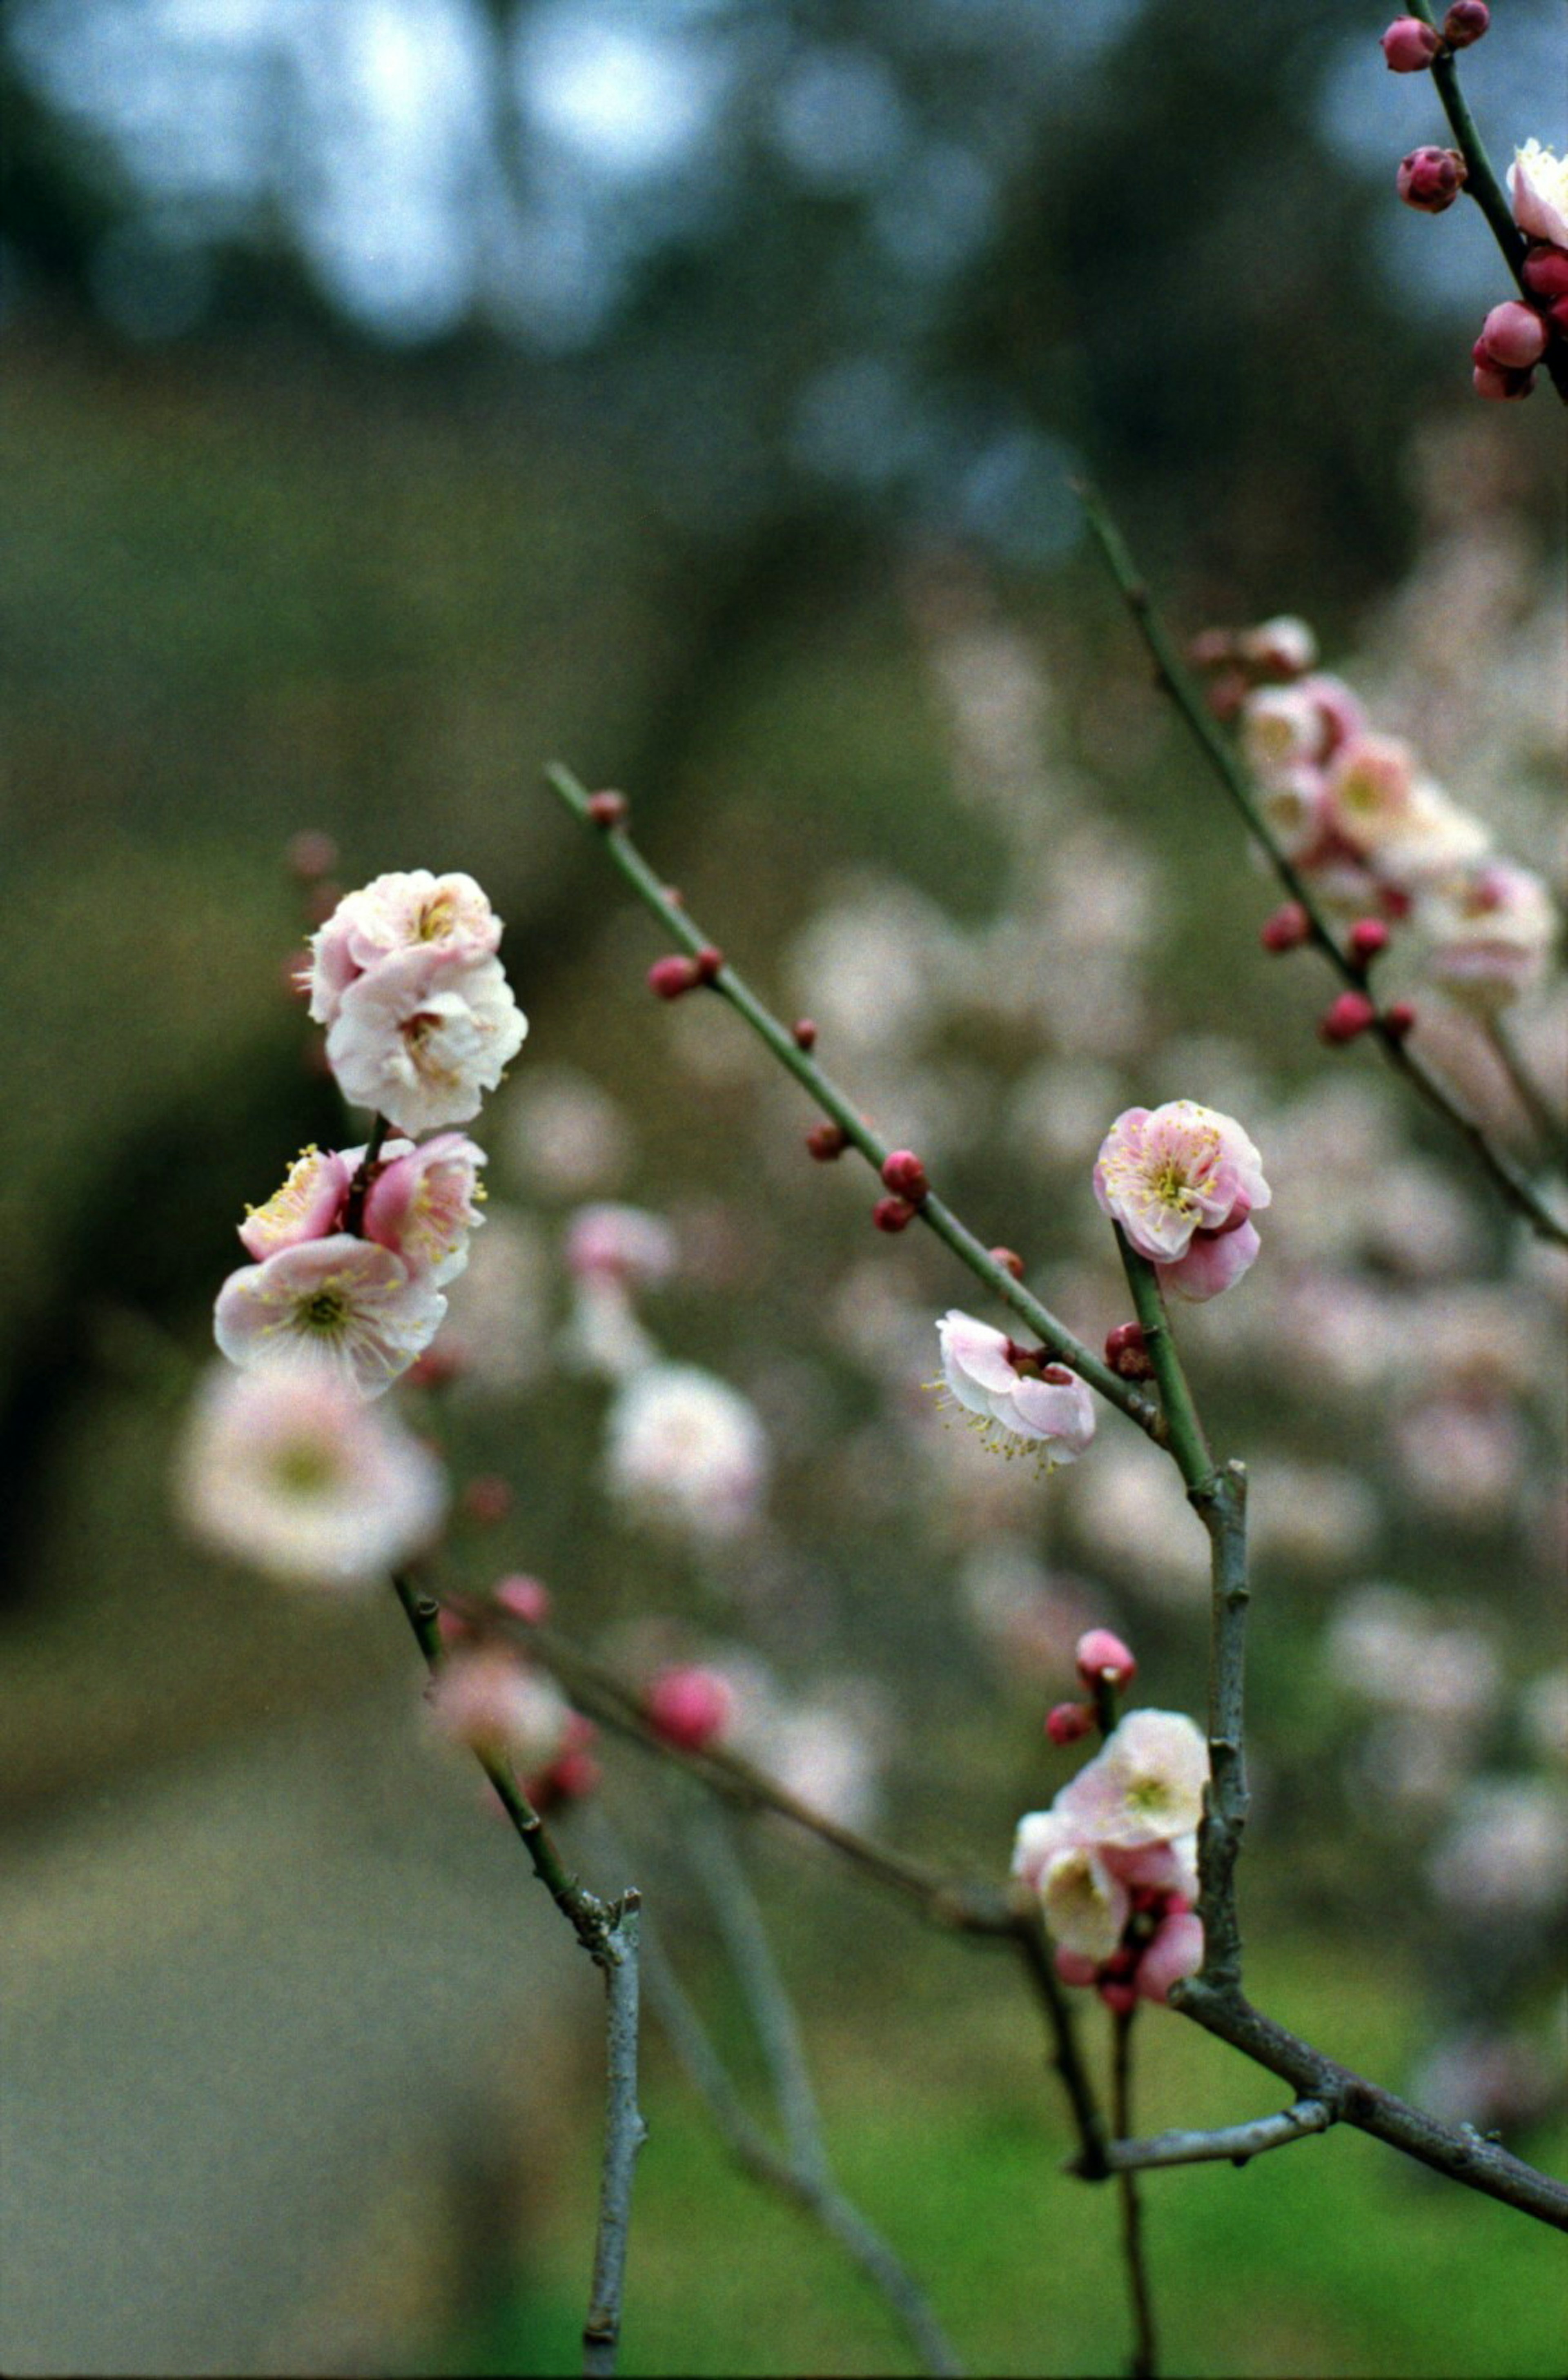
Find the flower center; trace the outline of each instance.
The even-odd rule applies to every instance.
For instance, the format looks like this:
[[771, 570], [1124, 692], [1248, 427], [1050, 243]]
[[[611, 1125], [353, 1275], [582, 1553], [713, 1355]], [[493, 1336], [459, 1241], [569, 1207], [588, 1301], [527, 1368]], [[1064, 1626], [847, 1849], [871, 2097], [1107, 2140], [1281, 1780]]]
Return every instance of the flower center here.
[[340, 1330], [347, 1316], [346, 1303], [340, 1292], [329, 1287], [317, 1291], [298, 1308], [298, 1321], [300, 1328], [322, 1335], [334, 1334]]
[[273, 1476], [277, 1488], [286, 1495], [308, 1497], [322, 1494], [332, 1485], [334, 1469], [330, 1458], [322, 1448], [304, 1441], [297, 1441], [279, 1452], [273, 1465]]

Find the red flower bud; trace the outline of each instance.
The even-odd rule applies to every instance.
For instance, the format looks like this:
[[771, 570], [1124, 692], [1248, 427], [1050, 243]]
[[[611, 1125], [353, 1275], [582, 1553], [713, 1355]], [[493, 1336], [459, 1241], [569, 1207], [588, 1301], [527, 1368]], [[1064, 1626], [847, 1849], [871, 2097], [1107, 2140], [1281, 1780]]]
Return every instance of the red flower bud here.
[[531, 1625], [541, 1624], [549, 1617], [550, 1600], [548, 1591], [539, 1580], [526, 1574], [513, 1573], [503, 1577], [492, 1590], [492, 1600], [498, 1609]]
[[604, 790], [590, 795], [586, 806], [587, 815], [593, 823], [602, 829], [608, 830], [623, 823], [628, 813], [628, 804], [626, 796], [618, 791]]
[[1263, 947], [1271, 953], [1282, 953], [1298, 948], [1309, 938], [1311, 928], [1307, 909], [1299, 903], [1293, 900], [1283, 905], [1266, 920], [1259, 931], [1259, 939]]
[[1136, 1675], [1136, 1660], [1128, 1647], [1112, 1631], [1101, 1628], [1088, 1631], [1078, 1641], [1075, 1657], [1079, 1677], [1087, 1689], [1101, 1682], [1119, 1688], [1124, 1687]]
[[1104, 1354], [1107, 1366], [1122, 1378], [1137, 1380], [1154, 1378], [1154, 1368], [1141, 1324], [1134, 1319], [1114, 1327], [1106, 1336]]
[[1016, 1281], [1022, 1281], [1025, 1270], [1024, 1260], [1016, 1252], [1005, 1246], [998, 1245], [988, 1251], [991, 1260]]
[[1383, 1014], [1382, 1021], [1386, 1030], [1397, 1039], [1404, 1040], [1413, 1029], [1416, 1022], [1417, 1013], [1413, 1003], [1403, 1000], [1392, 1002]]
[[820, 1162], [832, 1161], [841, 1156], [849, 1144], [848, 1135], [841, 1125], [833, 1122], [824, 1122], [814, 1128], [806, 1135], [806, 1146], [812, 1158]]
[[881, 1177], [888, 1190], [915, 1206], [922, 1202], [929, 1194], [929, 1183], [922, 1161], [915, 1152], [905, 1148], [890, 1152], [881, 1168]]
[[1045, 1731], [1052, 1743], [1060, 1747], [1065, 1747], [1082, 1739], [1093, 1731], [1096, 1723], [1094, 1712], [1090, 1706], [1079, 1703], [1064, 1703], [1055, 1706], [1048, 1713], [1044, 1723]]
[[816, 1023], [808, 1017], [802, 1017], [796, 1021], [792, 1029], [792, 1038], [797, 1047], [808, 1053], [814, 1049], [818, 1037], [818, 1028]]
[[1522, 271], [1523, 281], [1535, 296], [1550, 300], [1568, 296], [1568, 251], [1548, 244], [1532, 246], [1525, 259]]
[[917, 1211], [914, 1206], [901, 1196], [890, 1196], [877, 1201], [872, 1210], [872, 1222], [878, 1230], [892, 1234], [903, 1232], [914, 1219]]
[[1461, 49], [1479, 40], [1489, 30], [1490, 18], [1486, 0], [1453, 0], [1443, 19], [1442, 37], [1451, 49]]
[[723, 953], [713, 944], [703, 945], [691, 962], [698, 982], [711, 984], [715, 980], [724, 963]]
[[1534, 382], [1534, 371], [1528, 369], [1516, 370], [1499, 367], [1491, 362], [1481, 341], [1477, 341], [1473, 350], [1473, 385], [1477, 395], [1490, 401], [1515, 401], [1529, 395]]
[[650, 1725], [664, 1740], [685, 1750], [697, 1751], [714, 1740], [729, 1723], [734, 1708], [734, 1694], [726, 1682], [715, 1672], [695, 1665], [666, 1668], [651, 1681], [645, 1694], [645, 1708]]
[[1319, 1027], [1319, 1038], [1331, 1045], [1347, 1043], [1367, 1028], [1373, 1022], [1377, 1013], [1373, 1002], [1363, 992], [1346, 991], [1332, 1002], [1321, 1019]]
[[1139, 1997], [1135, 1985], [1129, 1983], [1114, 1980], [1107, 1980], [1099, 1985], [1099, 1996], [1107, 2009], [1113, 2014], [1120, 2017], [1129, 2017], [1136, 2009]]
[[1442, 46], [1441, 38], [1435, 29], [1415, 17], [1406, 16], [1394, 18], [1380, 39], [1386, 61], [1390, 70], [1402, 73], [1427, 70]]
[[702, 979], [693, 960], [684, 955], [670, 954], [655, 962], [649, 970], [647, 980], [650, 989], [661, 999], [672, 1001], [694, 989]]
[[1524, 371], [1538, 362], [1545, 347], [1548, 333], [1539, 314], [1532, 308], [1516, 299], [1509, 299], [1489, 310], [1472, 356], [1477, 363], [1486, 362], [1503, 371]]
[[1387, 949], [1391, 938], [1389, 926], [1381, 919], [1368, 917], [1358, 920], [1352, 928], [1348, 939], [1349, 954], [1356, 965], [1364, 968]]
[[1438, 213], [1452, 206], [1465, 186], [1468, 175], [1465, 161], [1458, 151], [1427, 144], [1409, 153], [1401, 163], [1396, 175], [1396, 191], [1402, 201], [1418, 211]]

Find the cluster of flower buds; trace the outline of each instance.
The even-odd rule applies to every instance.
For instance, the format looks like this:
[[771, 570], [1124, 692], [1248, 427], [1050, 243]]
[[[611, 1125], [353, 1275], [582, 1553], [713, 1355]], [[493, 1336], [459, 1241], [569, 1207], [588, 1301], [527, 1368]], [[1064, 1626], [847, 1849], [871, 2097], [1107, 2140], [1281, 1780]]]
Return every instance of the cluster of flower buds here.
[[[1541, 879], [1526, 868], [1489, 857], [1487, 830], [1424, 773], [1409, 743], [1370, 729], [1355, 695], [1341, 678], [1317, 669], [1310, 637], [1303, 630], [1301, 669], [1294, 677], [1250, 659], [1259, 638], [1279, 643], [1272, 622], [1258, 631], [1206, 631], [1190, 648], [1194, 662], [1210, 672], [1210, 700], [1220, 714], [1235, 722], [1243, 751], [1257, 783], [1259, 808], [1279, 847], [1323, 909], [1348, 924], [1341, 953], [1363, 978], [1390, 947], [1393, 929], [1406, 925], [1420, 943], [1426, 972], [1453, 996], [1481, 1010], [1504, 1006], [1540, 979], [1557, 931], [1550, 897]], [[1362, 990], [1347, 990], [1326, 1012], [1320, 1029], [1329, 1042], [1346, 1041], [1378, 1020], [1400, 1036], [1411, 1029], [1416, 1014], [1406, 1001], [1379, 1010]], [[1264, 948], [1281, 953], [1307, 943], [1314, 930], [1305, 906], [1293, 899], [1272, 913], [1260, 930]]]
[[1061, 1747], [1080, 1740], [1099, 1728], [1108, 1734], [1114, 1721], [1114, 1698], [1130, 1683], [1136, 1671], [1136, 1661], [1124, 1642], [1109, 1630], [1098, 1627], [1080, 1636], [1075, 1652], [1079, 1680], [1090, 1699], [1056, 1704], [1046, 1715], [1045, 1731], [1051, 1742]]
[[[1069, 1985], [1094, 1988], [1113, 2013], [1129, 2015], [1140, 1998], [1164, 2003], [1174, 1982], [1197, 1973], [1203, 1957], [1203, 1931], [1192, 1905], [1197, 1890], [1197, 1833], [1208, 1768], [1207, 1746], [1192, 1720], [1180, 1714], [1141, 1708], [1120, 1720], [1094, 1758], [1058, 1793], [1050, 1809], [1027, 1815], [1017, 1827], [1012, 1874], [1039, 1895], [1058, 1972]], [[1093, 1640], [1103, 1634], [1126, 1658], [1120, 1673], [1131, 1676], [1131, 1658], [1109, 1632], [1094, 1632], [1079, 1646], [1080, 1670]]]
[[1489, 28], [1489, 10], [1486, 0], [1453, 0], [1440, 30], [1420, 18], [1406, 14], [1392, 20], [1380, 38], [1386, 64], [1392, 71], [1404, 73], [1428, 70], [1439, 59], [1478, 41]]
[[1533, 139], [1515, 153], [1507, 179], [1515, 221], [1530, 243], [1521, 271], [1527, 297], [1508, 298], [1489, 310], [1472, 351], [1474, 385], [1478, 395], [1489, 399], [1510, 401], [1530, 394], [1537, 369], [1554, 344], [1561, 351], [1568, 341], [1568, 163]]
[[1008, 1455], [1031, 1454], [1051, 1470], [1072, 1462], [1088, 1450], [1096, 1429], [1092, 1395], [1083, 1381], [1065, 1366], [1051, 1360], [1045, 1351], [1023, 1349], [1003, 1333], [954, 1308], [937, 1323], [946, 1397], [968, 1416], [988, 1447]]
[[238, 1232], [250, 1262], [228, 1276], [215, 1304], [214, 1338], [240, 1378], [221, 1381], [199, 1402], [186, 1453], [183, 1489], [187, 1515], [208, 1540], [281, 1575], [344, 1582], [372, 1577], [429, 1542], [444, 1511], [447, 1491], [438, 1463], [394, 1424], [363, 1410], [423, 1355], [446, 1313], [444, 1288], [467, 1265], [469, 1234], [480, 1222], [482, 1150], [454, 1126], [475, 1115], [527, 1032], [496, 953], [502, 925], [471, 877], [419, 872], [385, 875], [338, 900], [312, 941], [308, 980], [312, 1018], [327, 1027], [326, 1059], [346, 1100], [377, 1111], [379, 1140], [346, 1150], [305, 1149], [270, 1200], [249, 1212]]

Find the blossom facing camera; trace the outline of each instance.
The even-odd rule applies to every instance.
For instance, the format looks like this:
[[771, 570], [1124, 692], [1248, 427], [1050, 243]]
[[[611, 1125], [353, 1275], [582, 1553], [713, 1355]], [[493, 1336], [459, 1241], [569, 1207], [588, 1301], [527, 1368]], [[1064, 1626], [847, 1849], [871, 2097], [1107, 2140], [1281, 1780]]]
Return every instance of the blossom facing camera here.
[[468, 963], [445, 949], [415, 946], [389, 955], [353, 980], [343, 993], [325, 1044], [328, 1062], [346, 1100], [379, 1112], [409, 1137], [472, 1119], [521, 1045], [528, 1029], [498, 959], [488, 955]]
[[1097, 1755], [1058, 1795], [1053, 1807], [1087, 1838], [1100, 1845], [1129, 1849], [1149, 1846], [1195, 1832], [1201, 1816], [1203, 1791], [1209, 1773], [1208, 1748], [1200, 1730], [1185, 1714], [1141, 1708], [1125, 1716]]
[[1022, 1370], [1007, 1335], [954, 1308], [937, 1323], [945, 1390], [954, 1402], [975, 1418], [983, 1443], [1007, 1454], [1031, 1453], [1051, 1469], [1071, 1462], [1087, 1451], [1095, 1432], [1093, 1400], [1085, 1383], [1063, 1365], [1025, 1358]]
[[328, 1373], [352, 1385], [363, 1398], [381, 1395], [431, 1342], [446, 1312], [446, 1301], [428, 1278], [415, 1277], [392, 1251], [350, 1235], [338, 1233], [289, 1247], [228, 1276], [215, 1304], [214, 1334], [220, 1352], [243, 1371], [285, 1366]]
[[1206, 1301], [1240, 1279], [1256, 1258], [1261, 1243], [1248, 1217], [1272, 1201], [1258, 1152], [1235, 1119], [1188, 1100], [1177, 1100], [1155, 1111], [1133, 1108], [1117, 1117], [1100, 1148], [1094, 1172], [1094, 1191], [1101, 1210], [1120, 1224], [1134, 1250], [1156, 1266], [1163, 1289], [1192, 1302]]
[[1515, 223], [1527, 236], [1557, 249], [1568, 249], [1568, 155], [1562, 158], [1533, 138], [1516, 151], [1506, 178]]
[[456, 1278], [467, 1266], [469, 1233], [485, 1220], [480, 1208], [479, 1169], [487, 1162], [485, 1153], [465, 1135], [448, 1130], [416, 1147], [405, 1140], [387, 1143], [383, 1154], [387, 1160], [377, 1172], [364, 1200], [363, 1227], [365, 1236], [401, 1258], [411, 1273], [439, 1287]]
[[177, 1504], [190, 1530], [208, 1546], [286, 1584], [366, 1587], [430, 1546], [441, 1527], [449, 1495], [439, 1461], [382, 1408], [370, 1408], [350, 1384], [329, 1371], [286, 1366], [254, 1373], [214, 1367], [197, 1395], [176, 1472]]
[[636, 1371], [619, 1390], [610, 1409], [605, 1463], [609, 1489], [626, 1509], [706, 1542], [722, 1542], [743, 1535], [757, 1517], [771, 1471], [771, 1451], [762, 1422], [748, 1399], [701, 1367], [657, 1361]]
[[1396, 193], [1403, 202], [1416, 210], [1436, 214], [1449, 210], [1465, 188], [1468, 177], [1466, 164], [1460, 152], [1433, 145], [1423, 145], [1405, 156], [1396, 173]]
[[363, 976], [397, 953], [419, 953], [440, 965], [471, 965], [495, 953], [503, 929], [485, 894], [472, 878], [460, 872], [436, 877], [427, 870], [384, 874], [361, 889], [344, 896], [311, 942], [310, 1015], [315, 1023], [330, 1026], [336, 1022], [346, 991]]
[[248, 1208], [246, 1220], [237, 1230], [247, 1252], [259, 1262], [283, 1249], [333, 1233], [349, 1190], [355, 1163], [347, 1156], [310, 1147], [303, 1150], [291, 1167], [282, 1185], [261, 1208]]

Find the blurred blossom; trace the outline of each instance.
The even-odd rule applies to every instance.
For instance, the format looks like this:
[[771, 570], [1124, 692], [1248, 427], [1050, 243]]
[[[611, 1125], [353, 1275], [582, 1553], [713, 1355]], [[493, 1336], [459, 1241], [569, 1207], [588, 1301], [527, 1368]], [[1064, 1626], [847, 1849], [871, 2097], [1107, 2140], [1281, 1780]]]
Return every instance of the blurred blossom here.
[[1476, 1726], [1496, 1708], [1501, 1693], [1501, 1668], [1489, 1639], [1477, 1628], [1441, 1622], [1422, 1597], [1392, 1585], [1369, 1584], [1343, 1597], [1337, 1606], [1326, 1639], [1326, 1654], [1331, 1672], [1346, 1689], [1367, 1699], [1419, 1714], [1442, 1725]]
[[1409, 1494], [1448, 1518], [1478, 1525], [1501, 1517], [1513, 1502], [1525, 1474], [1527, 1436], [1516, 1411], [1498, 1399], [1443, 1398], [1413, 1407], [1396, 1420], [1390, 1434], [1399, 1474]]
[[787, 954], [787, 972], [795, 1002], [816, 1017], [825, 1041], [842, 1041], [854, 1050], [872, 1050], [924, 1039], [942, 1022], [960, 977], [963, 940], [935, 904], [897, 880], [869, 878], [820, 911], [793, 940]]
[[1154, 1449], [1121, 1438], [1106, 1439], [1092, 1463], [1075, 1469], [1070, 1485], [1071, 1509], [1077, 1536], [1100, 1561], [1113, 1563], [1126, 1573], [1128, 1585], [1156, 1600], [1193, 1600], [1207, 1589], [1209, 1573], [1209, 1541], [1167, 1461]]
[[1427, 1158], [1410, 1157], [1380, 1169], [1376, 1197], [1368, 1202], [1363, 1218], [1365, 1252], [1412, 1276], [1428, 1278], [1456, 1271], [1477, 1261], [1482, 1239], [1474, 1203], [1442, 1166]]
[[1416, 2103], [1441, 2120], [1484, 2131], [1510, 2131], [1538, 2120], [1562, 2100], [1562, 2075], [1548, 2054], [1525, 2038], [1471, 2031], [1447, 2036], [1420, 2062], [1410, 2086]]
[[622, 1379], [659, 1358], [660, 1348], [638, 1318], [630, 1295], [622, 1281], [612, 1277], [593, 1276], [576, 1281], [571, 1310], [557, 1344], [562, 1362], [571, 1370], [609, 1379]]
[[547, 1359], [552, 1266], [541, 1233], [519, 1210], [491, 1205], [487, 1211], [487, 1229], [472, 1245], [468, 1269], [450, 1288], [448, 1319], [440, 1345], [454, 1357], [463, 1376], [481, 1390], [516, 1390], [537, 1379]]
[[1264, 1314], [1251, 1353], [1255, 1360], [1266, 1344], [1275, 1361], [1319, 1394], [1330, 1388], [1350, 1394], [1370, 1394], [1384, 1386], [1392, 1376], [1407, 1333], [1416, 1335], [1416, 1325], [1403, 1311], [1404, 1303], [1355, 1273], [1310, 1269], [1276, 1286], [1271, 1310]]
[[669, 1279], [676, 1261], [676, 1236], [663, 1217], [626, 1204], [601, 1203], [579, 1208], [569, 1220], [564, 1252], [568, 1269], [580, 1281], [591, 1280], [642, 1286], [657, 1286]]
[[176, 1497], [183, 1519], [206, 1545], [286, 1582], [330, 1586], [368, 1586], [431, 1543], [441, 1525], [447, 1501], [447, 1486], [439, 1461], [380, 1406], [368, 1407], [353, 1389], [329, 1373], [278, 1366], [254, 1374], [218, 1368], [208, 1375], [192, 1405], [177, 1463]]
[[809, 188], [831, 194], [847, 194], [881, 183], [899, 159], [909, 135], [906, 114], [890, 66], [871, 49], [823, 45], [808, 48], [778, 85], [773, 101], [773, 132], [778, 147], [797, 176]]
[[1377, 1535], [1380, 1512], [1377, 1492], [1367, 1481], [1343, 1466], [1308, 1463], [1268, 1452], [1251, 1461], [1248, 1502], [1250, 1541], [1259, 1560], [1275, 1560], [1315, 1569], [1329, 1568], [1362, 1559]]
[[754, 1756], [780, 1786], [827, 1817], [845, 1827], [861, 1829], [875, 1825], [879, 1811], [878, 1772], [881, 1758], [874, 1727], [865, 1717], [824, 1703], [784, 1711], [775, 1718]]
[[1541, 1759], [1568, 1768], [1568, 1663], [1545, 1671], [1528, 1682], [1520, 1695], [1520, 1716], [1526, 1741]]
[[929, 1348], [930, 1313], [926, 1304], [907, 1290], [900, 1274], [878, 1256], [850, 1266], [832, 1290], [825, 1311], [826, 1329], [833, 1342], [872, 1375], [899, 1385], [917, 1376]]
[[1477, 1918], [1505, 1915], [1538, 1916], [1555, 1911], [1568, 1897], [1568, 1792], [1558, 1785], [1511, 1779], [1486, 1779], [1471, 1785], [1463, 1796], [1453, 1824], [1430, 1852], [1426, 1873], [1434, 1894], [1448, 1905]]
[[1402, 1810], [1417, 1822], [1428, 1823], [1432, 1814], [1446, 1809], [1472, 1763], [1472, 1744], [1464, 1730], [1436, 1728], [1425, 1718], [1404, 1712], [1392, 1716], [1371, 1728], [1355, 1752], [1354, 1768], [1358, 1791], [1368, 1808]]
[[994, 1658], [1004, 1680], [1028, 1693], [1057, 1689], [1073, 1677], [1074, 1648], [1084, 1631], [1112, 1605], [1106, 1593], [1069, 1575], [1051, 1571], [1023, 1538], [1001, 1536], [974, 1547], [959, 1562], [958, 1589], [961, 1604]]
[[570, 1708], [553, 1679], [501, 1649], [456, 1650], [437, 1670], [428, 1702], [436, 1727], [448, 1737], [492, 1761], [509, 1760], [524, 1779], [547, 1767], [565, 1746], [571, 1719]]
[[614, 1188], [626, 1174], [633, 1155], [633, 1131], [624, 1110], [587, 1075], [565, 1066], [535, 1069], [504, 1098], [496, 1128], [511, 1168], [526, 1187], [541, 1196], [569, 1200]]
[[605, 1472], [611, 1492], [634, 1517], [663, 1524], [698, 1540], [723, 1542], [743, 1534], [758, 1517], [772, 1464], [767, 1437], [754, 1405], [726, 1382], [695, 1366], [660, 1362], [636, 1372], [620, 1390], [608, 1414]]
[[1513, 1284], [1452, 1284], [1418, 1304], [1413, 1313], [1401, 1363], [1416, 1378], [1466, 1396], [1523, 1395], [1557, 1377], [1557, 1339], [1527, 1293]]

